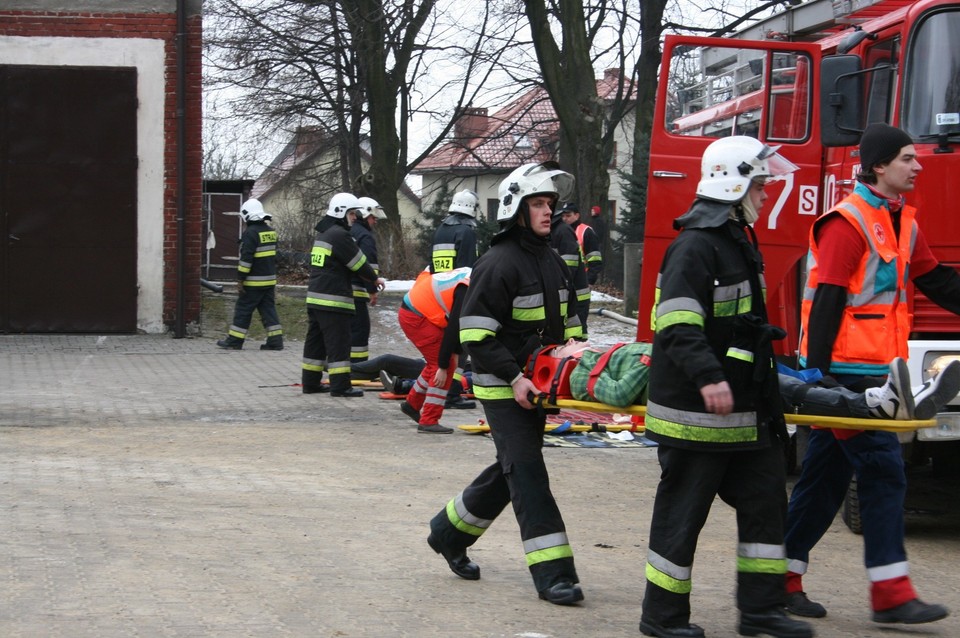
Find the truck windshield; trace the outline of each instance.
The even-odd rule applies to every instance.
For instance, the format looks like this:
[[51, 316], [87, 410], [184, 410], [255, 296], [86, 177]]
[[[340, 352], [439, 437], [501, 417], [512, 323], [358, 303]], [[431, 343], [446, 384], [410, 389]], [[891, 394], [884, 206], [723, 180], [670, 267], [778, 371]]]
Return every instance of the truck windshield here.
[[960, 40], [957, 36], [960, 31], [960, 10], [936, 12], [930, 15], [919, 24], [910, 47], [904, 79], [902, 127], [914, 138], [928, 137], [946, 133], [952, 136], [960, 135]]

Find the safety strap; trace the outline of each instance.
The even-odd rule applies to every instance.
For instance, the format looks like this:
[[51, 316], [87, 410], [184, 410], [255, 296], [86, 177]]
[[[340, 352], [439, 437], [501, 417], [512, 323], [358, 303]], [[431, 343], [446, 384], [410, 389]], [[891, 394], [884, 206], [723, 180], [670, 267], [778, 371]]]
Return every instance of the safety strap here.
[[594, 366], [591, 370], [588, 377], [587, 388], [588, 394], [596, 400], [594, 389], [598, 381], [601, 374], [615, 351], [626, 344], [624, 343], [617, 343], [601, 355]]

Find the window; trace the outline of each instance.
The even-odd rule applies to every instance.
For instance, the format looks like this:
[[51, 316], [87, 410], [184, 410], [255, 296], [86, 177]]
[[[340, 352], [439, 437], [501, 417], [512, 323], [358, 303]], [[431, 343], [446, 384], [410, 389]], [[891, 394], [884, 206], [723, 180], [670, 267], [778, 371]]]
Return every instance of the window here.
[[497, 213], [499, 206], [499, 199], [493, 198], [488, 198], [486, 207], [487, 213], [487, 221], [495, 221], [497, 217]]

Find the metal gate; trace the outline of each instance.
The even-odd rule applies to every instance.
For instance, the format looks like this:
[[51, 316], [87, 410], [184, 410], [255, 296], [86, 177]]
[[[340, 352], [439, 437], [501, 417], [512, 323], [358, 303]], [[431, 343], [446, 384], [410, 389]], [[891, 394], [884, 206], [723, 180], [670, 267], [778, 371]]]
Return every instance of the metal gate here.
[[136, 69], [124, 68], [0, 66], [0, 287], [0, 332], [48, 333], [53, 332], [131, 333], [137, 330], [137, 116]]

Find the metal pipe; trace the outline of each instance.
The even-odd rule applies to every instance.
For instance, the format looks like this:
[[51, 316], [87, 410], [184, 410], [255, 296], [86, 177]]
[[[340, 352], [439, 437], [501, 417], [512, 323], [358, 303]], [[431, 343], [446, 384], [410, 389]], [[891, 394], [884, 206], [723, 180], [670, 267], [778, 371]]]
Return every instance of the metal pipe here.
[[176, 339], [185, 337], [186, 239], [186, 222], [185, 218], [186, 198], [185, 192], [186, 184], [186, 113], [185, 104], [186, 82], [186, 0], [177, 0], [176, 8], [177, 16], [176, 51], [176, 92], [177, 146], [176, 157], [177, 167], [176, 222], [177, 226], [176, 303], [174, 335]]

